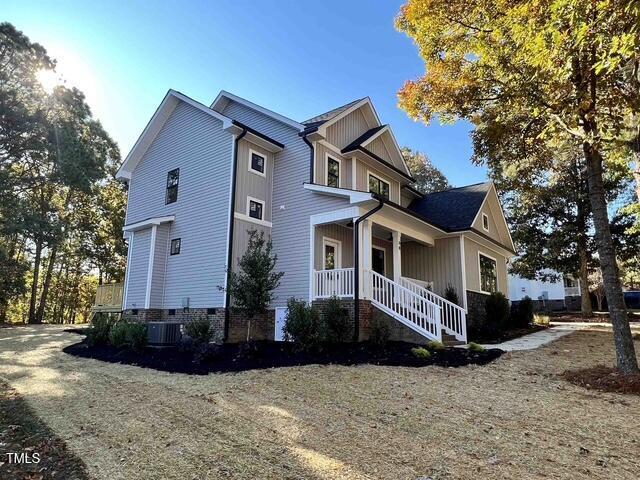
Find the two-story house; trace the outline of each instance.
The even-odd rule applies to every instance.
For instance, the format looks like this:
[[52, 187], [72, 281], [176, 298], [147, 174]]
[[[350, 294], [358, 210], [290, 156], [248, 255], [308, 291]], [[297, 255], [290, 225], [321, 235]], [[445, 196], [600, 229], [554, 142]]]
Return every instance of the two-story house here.
[[[495, 290], [508, 294], [507, 263], [515, 249], [493, 184], [483, 183], [423, 196], [412, 187], [413, 179], [390, 127], [381, 122], [370, 99], [365, 97], [300, 123], [222, 90], [209, 108], [175, 91], [169, 91], [119, 170], [118, 177], [129, 182], [128, 203], [124, 233], [129, 246], [123, 307], [126, 314], [142, 321], [184, 321], [196, 315], [207, 315], [215, 323], [221, 342], [243, 339], [245, 320], [229, 311], [230, 300], [223, 290], [228, 278], [228, 266], [234, 269], [247, 244], [247, 230], [262, 230], [272, 239], [279, 270], [285, 272], [272, 307], [278, 311], [258, 320], [254, 331], [257, 338], [275, 338], [287, 299], [291, 297], [321, 303], [334, 294], [342, 298], [352, 315], [355, 338], [366, 339], [371, 316], [380, 314], [396, 327], [393, 331], [433, 339], [452, 337], [466, 342], [466, 325], [483, 315], [486, 296]], [[458, 305], [443, 299], [445, 289], [452, 286], [459, 298]]]

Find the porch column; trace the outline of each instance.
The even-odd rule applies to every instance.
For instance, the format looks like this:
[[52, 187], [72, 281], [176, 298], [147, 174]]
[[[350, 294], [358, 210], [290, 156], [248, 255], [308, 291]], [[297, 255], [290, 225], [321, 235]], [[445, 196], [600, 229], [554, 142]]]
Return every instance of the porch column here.
[[369, 277], [364, 274], [365, 271], [371, 271], [372, 265], [372, 248], [371, 225], [371, 221], [367, 219], [361, 223], [362, 229], [361, 233], [360, 258], [361, 271], [360, 274], [360, 298], [370, 298], [369, 285]]
[[401, 236], [401, 232], [394, 230], [392, 232], [392, 248], [393, 270], [393, 281], [399, 284], [401, 275], [401, 242], [400, 244]]

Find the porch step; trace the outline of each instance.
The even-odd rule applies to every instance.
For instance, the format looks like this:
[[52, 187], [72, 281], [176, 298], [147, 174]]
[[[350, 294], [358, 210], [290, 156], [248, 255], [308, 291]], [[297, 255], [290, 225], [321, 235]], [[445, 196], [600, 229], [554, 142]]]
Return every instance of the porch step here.
[[442, 343], [446, 346], [451, 346], [464, 345], [464, 342], [457, 340], [455, 336], [450, 334], [444, 333], [442, 333]]

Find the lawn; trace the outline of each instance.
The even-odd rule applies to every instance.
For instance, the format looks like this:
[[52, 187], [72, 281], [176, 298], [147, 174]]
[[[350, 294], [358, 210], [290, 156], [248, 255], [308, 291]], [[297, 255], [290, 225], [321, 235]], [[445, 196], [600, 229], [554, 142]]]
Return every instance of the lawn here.
[[278, 478], [415, 479], [423, 475], [434, 479], [517, 478], [636, 478], [640, 467], [639, 396], [604, 393], [575, 386], [558, 377], [564, 370], [601, 364], [609, 365], [614, 361], [611, 334], [604, 328], [576, 332], [538, 350], [506, 354], [489, 365], [450, 369], [432, 366], [420, 368], [377, 366], [307, 366], [200, 376], [166, 373], [128, 365], [113, 364], [66, 355], [60, 349], [80, 340], [77, 334], [63, 332], [58, 325], [0, 329], [0, 373], [26, 400], [33, 411], [83, 460], [91, 477], [103, 479]]

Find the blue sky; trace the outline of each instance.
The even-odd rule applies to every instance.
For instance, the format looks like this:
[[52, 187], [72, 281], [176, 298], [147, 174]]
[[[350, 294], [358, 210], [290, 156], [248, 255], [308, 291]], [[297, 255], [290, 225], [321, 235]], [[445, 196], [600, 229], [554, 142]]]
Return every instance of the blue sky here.
[[173, 88], [207, 105], [224, 89], [299, 121], [364, 96], [370, 96], [383, 122], [391, 124], [400, 145], [424, 151], [456, 186], [486, 180], [486, 169], [471, 165], [470, 125], [461, 121], [452, 126], [425, 125], [411, 121], [397, 106], [397, 92], [405, 80], [419, 76], [423, 70], [423, 63], [410, 39], [395, 30], [393, 21], [402, 1], [330, 1], [307, 3], [291, 1], [221, 1], [163, 2], [31, 1], [1, 0], [3, 18], [43, 45], [59, 60], [62, 73], [69, 83], [84, 91], [93, 110], [126, 155], [168, 89]]

